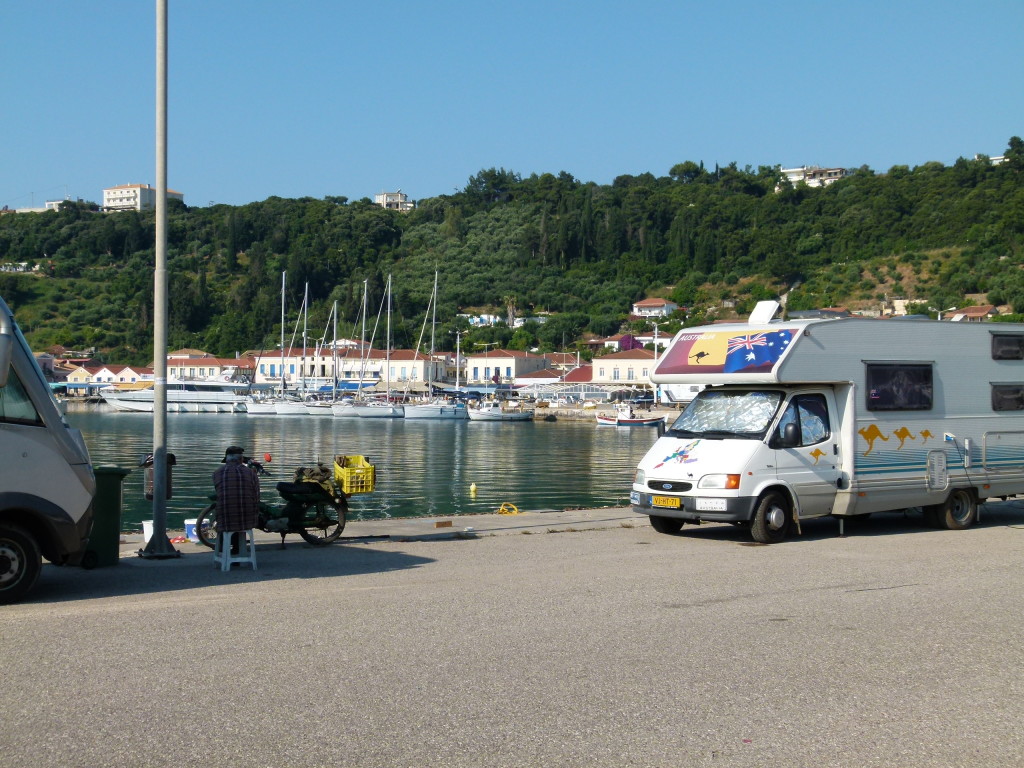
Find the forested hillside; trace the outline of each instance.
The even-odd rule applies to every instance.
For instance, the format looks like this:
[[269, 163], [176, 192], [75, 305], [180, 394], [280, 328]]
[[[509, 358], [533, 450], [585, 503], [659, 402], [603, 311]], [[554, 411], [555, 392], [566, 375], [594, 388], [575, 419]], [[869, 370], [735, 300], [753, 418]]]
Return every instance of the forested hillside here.
[[[756, 301], [789, 291], [789, 308], [880, 305], [884, 297], [903, 296], [937, 308], [964, 305], [966, 294], [981, 294], [1024, 313], [1024, 142], [1014, 136], [999, 166], [984, 158], [876, 172], [866, 167], [823, 189], [788, 185], [775, 168], [705, 168], [696, 162], [680, 162], [665, 176], [620, 176], [610, 186], [582, 182], [567, 173], [520, 176], [511, 171], [490, 169], [473, 176], [459, 193], [420, 201], [417, 210], [404, 214], [340, 197], [267, 200], [246, 205], [192, 208], [170, 201], [168, 258], [171, 347], [197, 347], [222, 355], [274, 345], [279, 332], [281, 271], [287, 270], [289, 334], [307, 281], [312, 301], [309, 323], [312, 335], [321, 335], [333, 300], [339, 302], [339, 334], [352, 335], [359, 313], [364, 280], [369, 281], [371, 316], [377, 312], [387, 275], [393, 274], [397, 346], [414, 346], [431, 291], [434, 269], [440, 270], [439, 347], [452, 348], [458, 312], [557, 313], [546, 324], [475, 331], [471, 341], [551, 349], [570, 344], [585, 331], [607, 336], [627, 319], [631, 303], [647, 296], [664, 296], [690, 308], [693, 323], [731, 299], [742, 314]], [[112, 361], [145, 363], [151, 358], [154, 218], [152, 213], [97, 214], [72, 203], [55, 213], [0, 215], [0, 264], [25, 262], [42, 266], [36, 274], [0, 272], [0, 293], [15, 309], [32, 345], [97, 346]]]

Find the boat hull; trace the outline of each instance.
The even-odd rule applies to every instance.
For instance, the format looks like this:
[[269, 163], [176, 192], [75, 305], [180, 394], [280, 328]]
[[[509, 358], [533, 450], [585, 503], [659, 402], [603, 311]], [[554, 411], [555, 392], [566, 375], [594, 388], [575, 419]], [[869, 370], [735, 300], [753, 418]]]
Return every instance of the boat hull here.
[[468, 416], [470, 420], [475, 421], [505, 422], [520, 421], [532, 421], [534, 412], [521, 410], [511, 411], [506, 411], [493, 407], [487, 407], [476, 409], [468, 409]]
[[430, 404], [405, 406], [404, 415], [405, 419], [458, 420], [464, 420], [469, 418], [468, 409], [464, 404]]
[[662, 417], [633, 417], [613, 416], [597, 415], [596, 420], [599, 426], [641, 427], [647, 427], [656, 426], [664, 421]]
[[[222, 392], [187, 392], [167, 390], [166, 409], [168, 413], [246, 413], [245, 396]], [[153, 413], [155, 394], [152, 390], [135, 390], [116, 393], [103, 393], [105, 401], [114, 409], [120, 411]]]
[[364, 418], [402, 418], [404, 415], [404, 408], [399, 405], [394, 405], [383, 404], [379, 405], [358, 405], [350, 406], [357, 417]]

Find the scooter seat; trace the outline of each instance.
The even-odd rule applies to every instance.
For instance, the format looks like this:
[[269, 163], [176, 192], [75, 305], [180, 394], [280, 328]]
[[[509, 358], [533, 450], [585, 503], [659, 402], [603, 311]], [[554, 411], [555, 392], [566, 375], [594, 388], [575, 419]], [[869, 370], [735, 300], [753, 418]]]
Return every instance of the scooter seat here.
[[276, 488], [281, 497], [290, 501], [296, 501], [314, 499], [328, 499], [332, 497], [320, 484], [313, 482], [282, 482], [277, 483]]

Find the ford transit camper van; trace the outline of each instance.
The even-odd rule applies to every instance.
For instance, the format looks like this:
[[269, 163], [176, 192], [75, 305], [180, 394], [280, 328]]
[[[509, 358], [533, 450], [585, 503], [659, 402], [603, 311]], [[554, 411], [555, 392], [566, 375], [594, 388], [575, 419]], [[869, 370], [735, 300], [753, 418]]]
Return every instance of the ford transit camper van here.
[[775, 319], [777, 302], [761, 302], [748, 322], [684, 329], [677, 334], [651, 374], [655, 384], [706, 384], [638, 465], [630, 497], [634, 511], [648, 515], [655, 530], [672, 534], [688, 523], [729, 522], [748, 527], [755, 541], [779, 542], [800, 528], [800, 520], [830, 515], [845, 518], [882, 511], [921, 508], [930, 524], [956, 530], [974, 523], [981, 500], [1024, 492], [1024, 325], [846, 318], [783, 321]]

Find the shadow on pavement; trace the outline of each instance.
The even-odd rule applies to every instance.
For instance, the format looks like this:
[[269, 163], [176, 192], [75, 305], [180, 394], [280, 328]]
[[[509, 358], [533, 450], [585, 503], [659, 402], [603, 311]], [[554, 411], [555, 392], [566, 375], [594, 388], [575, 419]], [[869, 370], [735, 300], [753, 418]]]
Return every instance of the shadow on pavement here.
[[[843, 531], [847, 538], [919, 533], [940, 533], [955, 535], [963, 532], [934, 528], [927, 525], [919, 509], [875, 513], [866, 518], [846, 518]], [[980, 509], [980, 520], [974, 524], [973, 529], [1008, 527], [1024, 528], [1024, 502], [1018, 500], [983, 504]], [[733, 542], [748, 546], [755, 545], [746, 527], [727, 524], [710, 523], [698, 526], [686, 524], [677, 536], [712, 541]], [[815, 541], [840, 537], [839, 519], [830, 517], [801, 521], [802, 534], [791, 533], [786, 543], [797, 543], [805, 541]]]
[[336, 544], [332, 546], [316, 547], [304, 544], [292, 544], [282, 551], [277, 543], [258, 543], [256, 547], [258, 568], [255, 572], [248, 566], [235, 567], [226, 573], [214, 567], [212, 550], [190, 544], [183, 545], [181, 557], [158, 560], [122, 556], [117, 566], [85, 570], [75, 567], [60, 567], [45, 563], [38, 583], [25, 603], [51, 603], [201, 588], [243, 583], [271, 582], [280, 580], [329, 578], [386, 572], [420, 567], [435, 560], [391, 551], [383, 551], [356, 545]]

